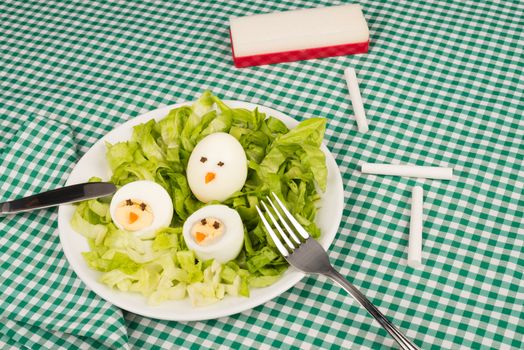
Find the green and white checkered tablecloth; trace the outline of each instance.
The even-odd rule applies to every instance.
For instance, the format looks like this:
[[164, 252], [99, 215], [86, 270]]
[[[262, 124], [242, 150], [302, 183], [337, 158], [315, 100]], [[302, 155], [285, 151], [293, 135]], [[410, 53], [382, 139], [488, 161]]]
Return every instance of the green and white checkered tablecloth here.
[[[207, 88], [222, 98], [248, 101], [272, 107], [300, 120], [314, 116], [329, 117], [326, 141], [339, 165], [344, 181], [346, 202], [341, 228], [329, 252], [334, 264], [423, 349], [523, 349], [524, 315], [523, 138], [523, 57], [524, 3], [520, 1], [361, 1], [372, 34], [369, 54], [238, 69], [232, 65], [228, 29], [228, 17], [337, 4], [341, 1], [139, 1], [6, 1], [0, 2], [0, 201], [61, 186], [79, 157], [99, 138], [129, 118], [167, 104], [193, 99]], [[0, 349], [144, 349], [155, 348], [268, 349], [272, 348], [315, 349], [321, 348], [386, 349], [396, 346], [383, 329], [338, 287], [323, 278], [307, 277], [281, 296], [255, 308], [230, 317], [200, 322], [166, 322], [143, 317], [115, 308], [86, 288], [73, 272], [60, 249], [55, 208], [0, 218]], [[452, 166], [457, 178], [449, 182], [363, 175], [358, 170], [359, 163], [370, 161]], [[411, 187], [417, 183], [424, 187], [423, 269], [415, 270], [406, 266]], [[356, 68], [371, 130], [364, 135], [357, 132], [342, 71], [347, 65]]]

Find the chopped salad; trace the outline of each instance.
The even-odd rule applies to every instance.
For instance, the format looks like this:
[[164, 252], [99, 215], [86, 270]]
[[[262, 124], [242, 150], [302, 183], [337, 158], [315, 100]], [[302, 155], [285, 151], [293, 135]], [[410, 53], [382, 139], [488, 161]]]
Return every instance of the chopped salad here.
[[[320, 191], [326, 190], [327, 170], [324, 154], [320, 148], [325, 129], [326, 120], [322, 118], [307, 119], [290, 130], [278, 119], [255, 110], [229, 107], [207, 90], [194, 104], [173, 109], [161, 121], [152, 120], [134, 127], [131, 139], [113, 144], [106, 143], [106, 158], [112, 172], [111, 181], [120, 188], [136, 182], [153, 182], [161, 186], [171, 199], [168, 225], [138, 235], [125, 228], [136, 226], [135, 221], [152, 222], [156, 207], [166, 208], [153, 200], [151, 207], [131, 196], [123, 197], [116, 207], [120, 216], [134, 221], [127, 226], [118, 224], [112, 215], [111, 197], [85, 201], [78, 204], [71, 220], [72, 228], [88, 239], [90, 250], [82, 254], [90, 267], [101, 272], [100, 282], [122, 291], [142, 293], [153, 306], [168, 300], [182, 299], [188, 296], [196, 307], [216, 303], [227, 295], [249, 297], [250, 288], [266, 287], [277, 281], [288, 267], [286, 260], [281, 256], [263, 227], [256, 210], [256, 205], [271, 192], [275, 192], [314, 238], [321, 234], [315, 222]], [[244, 150], [247, 175], [241, 188], [222, 200], [210, 199], [203, 202], [194, 194], [187, 177], [191, 155], [201, 140], [214, 133], [227, 133], [237, 140]], [[234, 259], [220, 262], [216, 258], [203, 259], [198, 252], [188, 246], [197, 247], [183, 231], [187, 219], [202, 208], [219, 204], [236, 211], [241, 218], [239, 252]], [[210, 231], [194, 233], [199, 237], [197, 243], [215, 235], [213, 228], [225, 229], [214, 222], [206, 226], [208, 220], [216, 220], [211, 216], [198, 219], [201, 227], [207, 226]], [[205, 182], [217, 180], [221, 173], [211, 176], [207, 172]], [[219, 160], [217, 173], [226, 167], [229, 162]], [[199, 155], [196, 163], [204, 163], [204, 157]], [[228, 183], [237, 180], [225, 178]], [[89, 181], [102, 181], [98, 177]], [[226, 176], [235, 177], [234, 172]]]

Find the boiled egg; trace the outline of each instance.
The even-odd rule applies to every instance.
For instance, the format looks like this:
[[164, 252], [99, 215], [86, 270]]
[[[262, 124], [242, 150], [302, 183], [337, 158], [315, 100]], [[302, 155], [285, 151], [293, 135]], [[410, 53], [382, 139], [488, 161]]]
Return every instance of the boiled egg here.
[[205, 203], [213, 200], [222, 201], [228, 198], [235, 192], [241, 190], [245, 183], [247, 175], [247, 160], [245, 152], [243, 148], [236, 138], [226, 133], [221, 132], [208, 135], [197, 144], [192, 152], [188, 162], [187, 173], [188, 184], [196, 198]]
[[234, 259], [238, 256], [243, 245], [244, 233], [244, 228], [240, 216], [237, 211], [224, 205], [208, 205], [194, 212], [185, 222], [183, 226], [183, 234], [187, 247], [195, 252], [196, 256], [203, 261], [214, 259], [220, 263], [224, 263]]
[[173, 206], [171, 198], [165, 189], [160, 185], [152, 181], [143, 180], [129, 183], [121, 187], [114, 195], [111, 201], [110, 208], [111, 217], [115, 225], [120, 229], [134, 233], [139, 236], [143, 236], [149, 233], [154, 233], [157, 229], [170, 225], [173, 213]]

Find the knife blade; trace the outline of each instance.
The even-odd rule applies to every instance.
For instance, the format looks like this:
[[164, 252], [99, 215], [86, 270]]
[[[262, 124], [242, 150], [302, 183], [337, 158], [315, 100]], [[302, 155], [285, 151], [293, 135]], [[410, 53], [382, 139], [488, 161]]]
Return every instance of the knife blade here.
[[2, 203], [0, 203], [0, 214], [10, 214], [55, 206], [70, 203], [96, 198], [107, 196], [112, 194], [117, 190], [114, 184], [106, 182], [93, 182], [91, 183], [83, 183], [59, 188], [22, 198]]

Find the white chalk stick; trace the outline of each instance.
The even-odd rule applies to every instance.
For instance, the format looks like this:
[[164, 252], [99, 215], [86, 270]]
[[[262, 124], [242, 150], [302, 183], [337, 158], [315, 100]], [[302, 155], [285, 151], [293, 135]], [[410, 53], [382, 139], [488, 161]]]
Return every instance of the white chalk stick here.
[[359, 132], [365, 133], [369, 130], [361, 95], [355, 70], [349, 67], [345, 69], [345, 77], [349, 92], [351, 101], [355, 115], [356, 120]]
[[384, 175], [403, 176], [410, 177], [434, 179], [451, 180], [453, 176], [453, 169], [444, 167], [417, 166], [409, 165], [382, 164], [372, 163], [365, 163], [361, 165], [361, 172], [369, 174]]
[[421, 257], [422, 253], [422, 244], [423, 212], [423, 190], [421, 186], [415, 186], [412, 193], [411, 214], [409, 238], [408, 257], [407, 262], [410, 267], [417, 268], [422, 265]]

